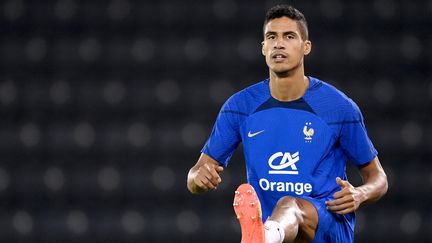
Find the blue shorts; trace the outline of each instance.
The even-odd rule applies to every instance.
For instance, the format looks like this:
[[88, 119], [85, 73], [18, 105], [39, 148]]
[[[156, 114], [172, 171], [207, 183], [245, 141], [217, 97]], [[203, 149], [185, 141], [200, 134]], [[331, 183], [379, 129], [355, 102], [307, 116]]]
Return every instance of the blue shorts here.
[[318, 215], [318, 224], [314, 240], [311, 242], [316, 243], [354, 243], [354, 236], [355, 214], [353, 213], [342, 215], [336, 214], [331, 212], [326, 209], [325, 199], [318, 199], [307, 197], [299, 197], [306, 200], [313, 204], [317, 211]]

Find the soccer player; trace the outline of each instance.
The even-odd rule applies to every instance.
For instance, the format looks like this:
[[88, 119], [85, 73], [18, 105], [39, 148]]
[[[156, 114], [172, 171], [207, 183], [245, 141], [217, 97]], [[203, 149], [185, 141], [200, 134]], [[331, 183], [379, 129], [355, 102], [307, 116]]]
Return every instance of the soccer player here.
[[[221, 174], [239, 143], [243, 143], [248, 183], [240, 186], [235, 193], [234, 208], [241, 225], [243, 243], [286, 242], [353, 242], [355, 218], [354, 213], [361, 204], [376, 201], [387, 192], [387, 178], [377, 156], [377, 152], [367, 134], [363, 117], [358, 107], [352, 100], [332, 86], [316, 78], [304, 75], [304, 57], [311, 52], [312, 45], [308, 37], [307, 23], [303, 14], [290, 5], [277, 5], [267, 12], [264, 27], [262, 53], [269, 68], [269, 78], [245, 89], [231, 96], [222, 107], [209, 137], [196, 164], [189, 171], [187, 183], [188, 189], [193, 193], [200, 193], [215, 189], [221, 182]], [[345, 172], [347, 160], [358, 167], [363, 180], [362, 186], [353, 187], [347, 180]]]

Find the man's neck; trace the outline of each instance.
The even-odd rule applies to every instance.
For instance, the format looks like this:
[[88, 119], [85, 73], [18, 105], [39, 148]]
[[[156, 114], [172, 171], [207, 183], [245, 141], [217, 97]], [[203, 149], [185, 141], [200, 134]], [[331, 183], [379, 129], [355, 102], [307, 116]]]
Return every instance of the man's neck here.
[[304, 72], [296, 72], [293, 74], [282, 75], [278, 75], [275, 73], [270, 71], [270, 90], [272, 97], [280, 101], [291, 101], [296, 100], [302, 97], [306, 91], [309, 85], [309, 79], [304, 76]]

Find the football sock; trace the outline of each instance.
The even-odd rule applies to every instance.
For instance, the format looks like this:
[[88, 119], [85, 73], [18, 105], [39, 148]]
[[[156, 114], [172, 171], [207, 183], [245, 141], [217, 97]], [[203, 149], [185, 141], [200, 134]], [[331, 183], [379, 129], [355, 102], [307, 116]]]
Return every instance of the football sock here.
[[279, 222], [271, 220], [267, 220], [264, 225], [265, 231], [265, 242], [268, 243], [282, 243], [284, 239], [285, 235], [284, 229], [281, 226]]

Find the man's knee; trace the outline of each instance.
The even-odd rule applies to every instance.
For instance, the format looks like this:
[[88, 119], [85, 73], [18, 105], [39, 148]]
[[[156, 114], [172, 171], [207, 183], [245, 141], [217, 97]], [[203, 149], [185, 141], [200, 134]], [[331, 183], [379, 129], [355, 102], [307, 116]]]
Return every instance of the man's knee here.
[[287, 215], [292, 215], [296, 217], [297, 218], [297, 222], [300, 223], [303, 221], [303, 217], [300, 202], [298, 198], [290, 196], [285, 196], [281, 198], [280, 198], [275, 207], [272, 214], [272, 218], [282, 218]]
[[290, 196], [285, 196], [281, 198], [280, 198], [276, 205], [276, 208], [288, 208], [286, 207], [293, 208], [299, 208], [301, 207], [299, 198], [294, 197]]
[[289, 211], [291, 215], [295, 215], [299, 224], [300, 228], [304, 229], [306, 227], [315, 230], [317, 226], [318, 220], [318, 213], [314, 205], [310, 202], [304, 199], [291, 196], [285, 196], [278, 200], [273, 212], [272, 217], [275, 216], [280, 219], [282, 217]]

